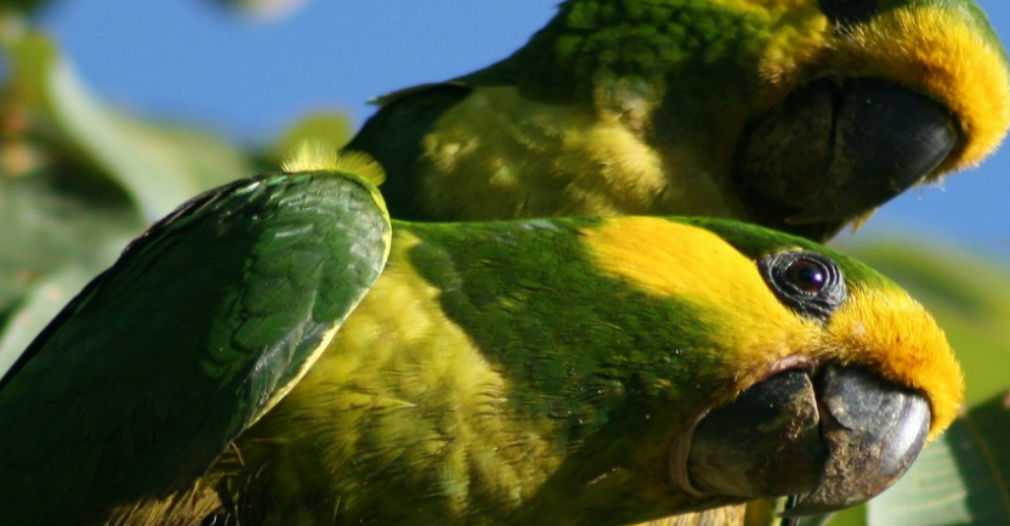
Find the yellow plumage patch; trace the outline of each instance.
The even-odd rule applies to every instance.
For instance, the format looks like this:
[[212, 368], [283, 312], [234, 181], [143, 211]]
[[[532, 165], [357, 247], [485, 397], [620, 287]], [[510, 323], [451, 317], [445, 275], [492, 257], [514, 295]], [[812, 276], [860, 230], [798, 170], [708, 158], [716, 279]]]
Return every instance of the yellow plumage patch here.
[[650, 217], [626, 217], [580, 231], [598, 267], [653, 295], [678, 297], [702, 307], [697, 317], [710, 328], [720, 351], [736, 353], [728, 362], [735, 368], [725, 374], [735, 384], [735, 390], [714, 394], [718, 403], [727, 402], [743, 390], [772, 373], [785, 358], [795, 357], [810, 364], [833, 362], [866, 366], [892, 382], [924, 392], [932, 405], [931, 439], [947, 428], [955, 416], [964, 390], [962, 373], [941, 329], [925, 309], [897, 287], [873, 288], [850, 286], [847, 300], [825, 325], [806, 319], [782, 305], [761, 276], [755, 262], [712, 233], [701, 228]]
[[306, 140], [300, 143], [290, 156], [282, 162], [282, 170], [287, 173], [323, 171], [335, 171], [353, 174], [367, 181], [375, 186], [380, 186], [385, 180], [385, 174], [382, 166], [366, 153], [355, 151], [344, 151], [339, 153], [324, 143], [310, 140]]
[[746, 2], [740, 5], [777, 20], [776, 26], [784, 29], [773, 33], [761, 53], [759, 69], [763, 78], [773, 90], [762, 95], [771, 103], [800, 84], [825, 76], [848, 78], [871, 77], [886, 79], [932, 97], [950, 109], [957, 117], [965, 138], [963, 145], [951, 155], [933, 176], [974, 165], [996, 149], [1010, 125], [1010, 72], [1000, 49], [980, 34], [980, 29], [968, 22], [963, 13], [954, 8], [919, 3], [882, 12], [867, 22], [836, 31], [820, 12], [816, 1], [806, 0], [800, 2]]
[[654, 295], [678, 297], [701, 307], [697, 315], [705, 325], [713, 327], [712, 336], [719, 348], [736, 352], [731, 361], [737, 369], [726, 372], [726, 377], [734, 383], [735, 389], [715, 394], [717, 403], [728, 402], [752, 384], [768, 375], [778, 362], [789, 356], [806, 353], [817, 340], [821, 327], [789, 310], [776, 298], [758, 272], [756, 264], [712, 232], [698, 227], [651, 217], [626, 217], [608, 221], [601, 226], [583, 229], [581, 233], [599, 267]]
[[300, 143], [289, 156], [282, 163], [282, 170], [287, 173], [306, 172], [313, 171], [334, 170], [337, 163], [337, 155], [336, 151], [317, 141], [307, 140]]
[[932, 408], [932, 423], [929, 435], [930, 441], [948, 427], [955, 417], [962, 400], [964, 389], [963, 375], [943, 332], [922, 306], [898, 288], [879, 289], [857, 288], [849, 291], [849, 299], [833, 316], [827, 328], [829, 347], [849, 348], [849, 353], [837, 357], [844, 363], [854, 363], [867, 366], [893, 381], [916, 389], [926, 394]]
[[627, 217], [608, 221], [597, 227], [586, 228], [581, 231], [584, 241], [594, 250], [597, 264], [610, 272], [621, 276], [640, 287], [660, 295], [684, 297], [705, 305], [733, 303], [735, 307], [782, 319], [789, 324], [795, 316], [777, 301], [757, 272], [754, 263], [712, 232], [695, 226], [652, 217]]
[[883, 13], [864, 27], [859, 26], [843, 37], [838, 46], [840, 62], [858, 74], [889, 78], [918, 91], [924, 92], [942, 102], [958, 116], [965, 139], [964, 146], [945, 162], [944, 170], [964, 168], [976, 164], [998, 146], [1010, 125], [1010, 75], [1000, 49], [995, 48], [974, 29], [957, 19], [955, 10], [934, 6], [910, 6]]

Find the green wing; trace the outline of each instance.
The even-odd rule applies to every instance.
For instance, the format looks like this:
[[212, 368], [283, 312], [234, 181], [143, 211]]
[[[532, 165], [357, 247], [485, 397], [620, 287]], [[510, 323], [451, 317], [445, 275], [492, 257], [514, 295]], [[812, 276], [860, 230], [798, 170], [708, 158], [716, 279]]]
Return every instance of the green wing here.
[[134, 241], [113, 266], [90, 283], [35, 340], [0, 383], [0, 523], [75, 523], [100, 520], [104, 509], [142, 497], [160, 496], [184, 488], [206, 471], [231, 440], [277, 402], [312, 363], [380, 274], [389, 251], [389, 219], [375, 189], [357, 179], [316, 172], [290, 175], [270, 175], [239, 181], [193, 199]]

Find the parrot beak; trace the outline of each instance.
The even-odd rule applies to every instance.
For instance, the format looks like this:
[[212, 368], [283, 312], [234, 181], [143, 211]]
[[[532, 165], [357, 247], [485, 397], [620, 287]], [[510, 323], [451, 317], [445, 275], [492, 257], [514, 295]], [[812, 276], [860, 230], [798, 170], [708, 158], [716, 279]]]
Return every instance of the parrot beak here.
[[860, 78], [837, 82], [827, 79], [816, 81], [795, 91], [781, 104], [750, 124], [741, 145], [737, 175], [745, 187], [757, 197], [763, 210], [754, 211], [758, 216], [785, 217], [783, 229], [792, 231], [825, 228], [836, 230], [849, 220], [871, 211], [934, 172], [962, 142], [962, 131], [949, 109], [932, 99], [895, 84], [872, 78]]
[[931, 421], [929, 405], [924, 396], [885, 381], [864, 369], [829, 364], [814, 376], [803, 370], [786, 371], [754, 385], [729, 405], [709, 412], [696, 426], [687, 450], [686, 469], [688, 489], [695, 493], [745, 498], [776, 497], [790, 494], [797, 495], [794, 506], [783, 514], [790, 516], [836, 510], [858, 504], [880, 493], [904, 474], [922, 449]]

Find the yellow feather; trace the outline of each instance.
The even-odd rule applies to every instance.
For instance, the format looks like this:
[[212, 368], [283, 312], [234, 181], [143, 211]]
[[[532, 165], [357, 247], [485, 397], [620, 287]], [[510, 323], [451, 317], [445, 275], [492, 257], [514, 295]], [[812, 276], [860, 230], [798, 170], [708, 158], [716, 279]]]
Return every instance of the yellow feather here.
[[[882, 12], [869, 21], [836, 33], [818, 8], [817, 2], [798, 2], [787, 10], [781, 10], [781, 2], [773, 1], [766, 6], [765, 16], [781, 18], [776, 23], [796, 29], [774, 33], [759, 57], [761, 76], [772, 89], [763, 94], [764, 104], [775, 104], [778, 98], [811, 79], [825, 77], [855, 78], [870, 77], [885, 79], [925, 94], [944, 104], [956, 115], [965, 138], [964, 143], [930, 178], [935, 179], [945, 172], [974, 166], [998, 146], [1010, 126], [1010, 74], [1001, 50], [980, 36], [977, 28], [966, 21], [958, 10], [947, 6], [916, 3]], [[752, 2], [742, 2], [741, 7], [756, 8]]]
[[962, 372], [942, 330], [924, 308], [898, 287], [849, 289], [847, 301], [834, 313], [826, 327], [801, 317], [781, 304], [760, 276], [753, 261], [707, 230], [652, 217], [629, 217], [610, 220], [581, 232], [597, 266], [653, 295], [692, 299], [702, 309], [697, 317], [714, 328], [713, 337], [724, 349], [735, 349], [734, 363], [739, 365], [733, 378], [740, 392], [769, 374], [781, 360], [794, 355], [815, 361], [863, 365], [896, 383], [925, 393], [931, 404], [932, 418], [929, 439], [933, 439], [952, 423], [962, 399], [964, 388]]
[[778, 300], [757, 271], [755, 263], [709, 230], [653, 217], [623, 217], [580, 231], [598, 267], [651, 294], [682, 299], [687, 298], [700, 308], [697, 315], [701, 323], [725, 329], [712, 331], [718, 347], [735, 350], [737, 354], [731, 361], [738, 366], [731, 372], [736, 389], [719, 393], [717, 403], [727, 403], [739, 393], [764, 377], [784, 358], [806, 352], [822, 330], [816, 323], [796, 315]]
[[282, 162], [282, 170], [287, 173], [322, 171], [334, 171], [354, 174], [366, 180], [373, 185], [380, 186], [385, 180], [385, 174], [382, 166], [366, 153], [355, 151], [344, 151], [339, 153], [324, 143], [313, 140], [305, 140], [300, 143], [289, 157]]
[[337, 163], [337, 153], [321, 142], [312, 140], [306, 140], [299, 143], [292, 153], [281, 164], [283, 171], [287, 173], [306, 172], [314, 171], [335, 170]]
[[965, 168], [978, 163], [998, 146], [1010, 125], [1010, 73], [1000, 50], [981, 38], [973, 28], [959, 21], [953, 14], [955, 10], [938, 6], [913, 5], [883, 13], [865, 27], [853, 31], [844, 38], [839, 48], [842, 61], [862, 75], [879, 75], [924, 92], [942, 102], [960, 117], [960, 124], [965, 136], [964, 145], [945, 162], [942, 171]]
[[[849, 290], [849, 298], [833, 316], [827, 328], [827, 336], [818, 352], [836, 354], [835, 358], [842, 363], [853, 363], [866, 366], [890, 380], [925, 393], [931, 404], [932, 418], [929, 440], [936, 438], [955, 418], [963, 397], [964, 389], [963, 374], [941, 328], [919, 303], [898, 288], [880, 289], [863, 289]], [[831, 350], [838, 348], [852, 349], [848, 355], [838, 355]]]

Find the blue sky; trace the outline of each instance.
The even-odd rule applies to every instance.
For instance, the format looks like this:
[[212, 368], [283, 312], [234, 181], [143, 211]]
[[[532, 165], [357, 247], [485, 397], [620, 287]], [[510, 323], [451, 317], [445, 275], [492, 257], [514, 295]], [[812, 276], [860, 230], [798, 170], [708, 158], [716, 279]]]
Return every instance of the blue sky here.
[[[248, 22], [195, 0], [62, 0], [45, 13], [41, 22], [61, 43], [79, 73], [97, 94], [134, 110], [204, 124], [248, 141], [265, 141], [307, 112], [323, 109], [344, 110], [358, 126], [373, 110], [364, 103], [370, 97], [408, 85], [446, 79], [491, 63], [513, 51], [549, 19], [558, 0], [526, 0], [506, 3], [477, 0], [451, 2], [407, 0], [373, 0], [366, 2], [315, 0], [286, 20], [271, 24]], [[1010, 147], [1005, 146], [979, 168], [952, 176], [940, 187], [917, 188], [886, 205], [857, 236], [884, 234], [939, 240], [1005, 262], [1010, 261]], [[979, 0], [1004, 42], [1010, 41], [1010, 0]]]

